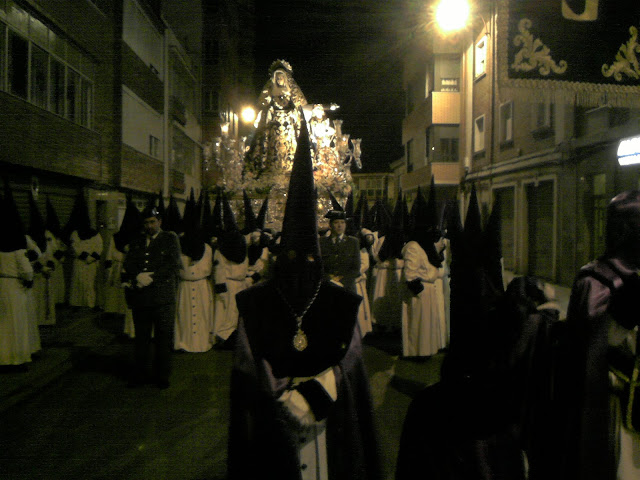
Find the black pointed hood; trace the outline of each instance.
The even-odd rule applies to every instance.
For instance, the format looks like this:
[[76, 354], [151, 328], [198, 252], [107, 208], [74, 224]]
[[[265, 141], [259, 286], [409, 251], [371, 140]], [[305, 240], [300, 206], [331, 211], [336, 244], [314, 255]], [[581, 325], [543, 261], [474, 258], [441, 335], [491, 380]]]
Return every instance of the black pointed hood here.
[[297, 313], [304, 310], [320, 287], [323, 274], [322, 260], [320, 252], [316, 213], [317, 207], [317, 194], [315, 190], [309, 136], [306, 122], [303, 119], [291, 174], [279, 248], [274, 271], [274, 281], [280, 293]]
[[403, 226], [403, 230], [405, 234], [405, 238], [408, 238], [413, 228], [412, 219], [410, 218], [408, 205], [407, 196], [403, 194], [402, 202], [401, 207], [402, 205], [402, 213], [403, 221], [402, 219]]
[[469, 203], [464, 225], [464, 236], [467, 252], [467, 261], [473, 266], [480, 264], [482, 259], [482, 227], [481, 216], [475, 184], [473, 184], [471, 191]]
[[143, 219], [142, 218], [142, 214], [134, 204], [130, 195], [127, 195], [126, 206], [125, 212], [119, 231], [113, 235], [113, 238], [116, 249], [121, 252], [125, 252], [125, 247], [135, 236], [139, 235], [142, 230]]
[[214, 234], [214, 228], [211, 204], [209, 193], [206, 189], [203, 193], [204, 197], [202, 206], [201, 219], [201, 226], [203, 235], [206, 241], [208, 242]]
[[230, 261], [236, 263], [242, 263], [245, 259], [247, 255], [247, 245], [245, 237], [238, 228], [234, 213], [232, 209], [227, 195], [223, 194], [222, 203], [224, 230], [219, 240], [219, 249], [223, 256]]
[[[285, 252], [291, 250], [302, 256], [313, 255], [319, 262], [320, 256], [316, 212], [317, 201], [315, 191], [312, 162], [310, 152], [310, 144], [307, 123], [303, 121], [301, 127], [292, 169], [284, 215], [280, 245], [280, 249]], [[331, 197], [336, 198], [330, 193]]]
[[381, 237], [386, 236], [390, 226], [391, 222], [391, 215], [389, 215], [384, 203], [381, 199], [377, 199], [375, 204], [373, 208], [374, 226], [374, 231], [378, 231], [378, 236]]
[[256, 216], [255, 216], [251, 202], [246, 190], [243, 190], [243, 197], [244, 215], [245, 219], [244, 222], [244, 227], [242, 233], [246, 235], [252, 232], [258, 228]]
[[396, 258], [402, 258], [402, 252], [405, 242], [404, 224], [403, 197], [401, 189], [398, 193], [390, 224], [387, 232], [385, 236], [385, 240], [381, 247], [378, 255], [381, 261]]
[[212, 212], [212, 221], [213, 231], [212, 236], [219, 237], [221, 236], [224, 230], [223, 213], [223, 195], [220, 189], [217, 193], [216, 198]]
[[265, 230], [266, 216], [267, 216], [269, 199], [268, 196], [264, 199], [256, 220], [257, 227], [261, 230]]
[[487, 278], [491, 284], [493, 289], [499, 293], [504, 292], [504, 286], [502, 272], [502, 252], [501, 229], [501, 212], [500, 203], [495, 203], [486, 225], [483, 238], [484, 242], [483, 257]]
[[0, 251], [5, 252], [12, 252], [18, 250], [27, 248], [24, 225], [20, 216], [8, 181], [4, 181], [4, 197], [1, 204], [0, 213], [0, 222], [3, 226], [4, 230], [0, 237]]
[[441, 238], [442, 234], [440, 230], [440, 220], [437, 207], [435, 180], [434, 176], [432, 174], [428, 198], [426, 206], [426, 220], [433, 242], [437, 241]]
[[419, 244], [426, 253], [430, 263], [439, 269], [442, 265], [442, 257], [437, 253], [434, 242], [438, 240], [434, 238], [434, 230], [438, 227], [432, 223], [434, 218], [430, 215], [428, 204], [420, 192], [414, 203], [415, 207], [414, 212], [413, 229], [409, 238]]
[[64, 238], [68, 239], [75, 230], [82, 241], [94, 237], [98, 232], [92, 228], [87, 204], [82, 190], [79, 190], [77, 194], [69, 220], [65, 228], [65, 233]]
[[190, 196], [186, 203], [183, 219], [183, 232], [180, 237], [181, 250], [183, 254], [191, 258], [194, 262], [199, 260], [203, 257], [205, 249], [204, 240], [201, 231], [197, 205], [193, 188], [191, 188]]
[[57, 214], [51, 202], [49, 197], [47, 195], [46, 204], [46, 219], [45, 228], [53, 234], [56, 238], [60, 238], [62, 231], [60, 222]]
[[170, 195], [168, 207], [167, 207], [162, 225], [162, 229], [166, 231], [172, 231], [178, 234], [183, 233], [182, 219], [177, 202], [174, 196]]
[[45, 233], [45, 225], [42, 217], [32, 192], [29, 192], [29, 218], [30, 216], [29, 227], [27, 233], [36, 244], [42, 253], [46, 252], [47, 245]]

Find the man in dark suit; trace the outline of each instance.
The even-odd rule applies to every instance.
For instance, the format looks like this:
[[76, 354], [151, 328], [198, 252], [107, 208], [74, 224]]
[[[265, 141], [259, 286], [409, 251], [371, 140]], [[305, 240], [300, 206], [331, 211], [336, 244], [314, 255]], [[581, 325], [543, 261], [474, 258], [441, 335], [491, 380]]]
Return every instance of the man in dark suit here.
[[[160, 389], [169, 387], [170, 360], [172, 348], [178, 277], [179, 271], [182, 267], [179, 239], [175, 233], [161, 230], [161, 219], [155, 207], [147, 207], [143, 213], [143, 221], [144, 233], [131, 241], [123, 266], [121, 280], [125, 284], [128, 304], [132, 309], [135, 332], [135, 370], [129, 384], [132, 387], [154, 382]], [[152, 375], [148, 367], [151, 350], [151, 341], [152, 327], [154, 336], [155, 350]]]
[[354, 237], [345, 234], [346, 226], [346, 214], [343, 210], [329, 210], [329, 212], [324, 216], [330, 220], [330, 236], [320, 238], [320, 247], [324, 269], [325, 279], [342, 284], [346, 289], [356, 293], [355, 281], [360, 275], [360, 256], [359, 241]]

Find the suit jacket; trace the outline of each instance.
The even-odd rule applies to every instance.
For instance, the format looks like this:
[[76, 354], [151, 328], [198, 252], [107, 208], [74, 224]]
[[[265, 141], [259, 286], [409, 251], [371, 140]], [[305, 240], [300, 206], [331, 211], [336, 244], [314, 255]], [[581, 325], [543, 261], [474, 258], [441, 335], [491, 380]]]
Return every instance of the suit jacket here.
[[153, 272], [153, 281], [149, 286], [140, 288], [134, 286], [126, 289], [127, 304], [132, 308], [163, 305], [175, 303], [179, 278], [179, 272], [182, 268], [180, 244], [177, 236], [174, 232], [166, 231], [160, 231], [155, 239], [146, 246], [146, 235], [141, 235], [135, 238], [129, 245], [129, 251], [125, 258], [121, 275], [122, 282], [130, 282], [134, 284], [138, 274], [144, 272]]
[[320, 246], [325, 276], [334, 275], [342, 276], [341, 282], [345, 288], [355, 293], [356, 291], [355, 282], [360, 274], [360, 248], [358, 239], [351, 236], [344, 235], [341, 241], [333, 243], [332, 237], [320, 237]]

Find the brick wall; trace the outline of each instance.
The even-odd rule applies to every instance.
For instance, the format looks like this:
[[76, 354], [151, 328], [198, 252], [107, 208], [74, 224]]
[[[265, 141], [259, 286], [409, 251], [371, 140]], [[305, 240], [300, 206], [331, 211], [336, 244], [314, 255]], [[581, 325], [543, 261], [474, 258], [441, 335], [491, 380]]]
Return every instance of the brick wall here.
[[121, 186], [124, 187], [151, 193], [161, 191], [163, 187], [164, 175], [164, 164], [161, 162], [126, 145], [122, 146], [122, 179]]
[[97, 133], [30, 104], [4, 92], [0, 92], [0, 110], [2, 117], [0, 124], [0, 161], [71, 175], [91, 180], [102, 181], [108, 170], [102, 159], [101, 152], [101, 136]]

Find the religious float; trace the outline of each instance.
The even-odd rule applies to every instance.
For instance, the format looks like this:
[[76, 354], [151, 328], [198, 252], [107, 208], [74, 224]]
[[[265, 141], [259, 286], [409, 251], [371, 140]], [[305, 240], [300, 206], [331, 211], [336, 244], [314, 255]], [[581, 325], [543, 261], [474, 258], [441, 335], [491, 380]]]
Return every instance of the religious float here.
[[318, 218], [322, 219], [327, 210], [331, 208], [330, 191], [343, 205], [352, 188], [351, 167], [361, 168], [361, 139], [350, 139], [350, 135], [342, 131], [342, 120], [328, 118], [327, 113], [336, 109], [337, 105], [309, 104], [293, 77], [291, 65], [287, 61], [278, 60], [273, 62], [269, 70], [269, 79], [262, 90], [258, 100], [258, 114], [254, 123], [255, 130], [251, 138], [243, 137], [237, 140], [223, 136], [215, 139], [211, 158], [221, 173], [215, 186], [230, 194], [236, 215], [243, 215], [242, 193], [246, 191], [256, 212], [267, 195], [269, 200], [266, 226], [279, 232], [282, 222], [291, 169], [303, 116], [309, 130], [315, 182], [318, 196]]

